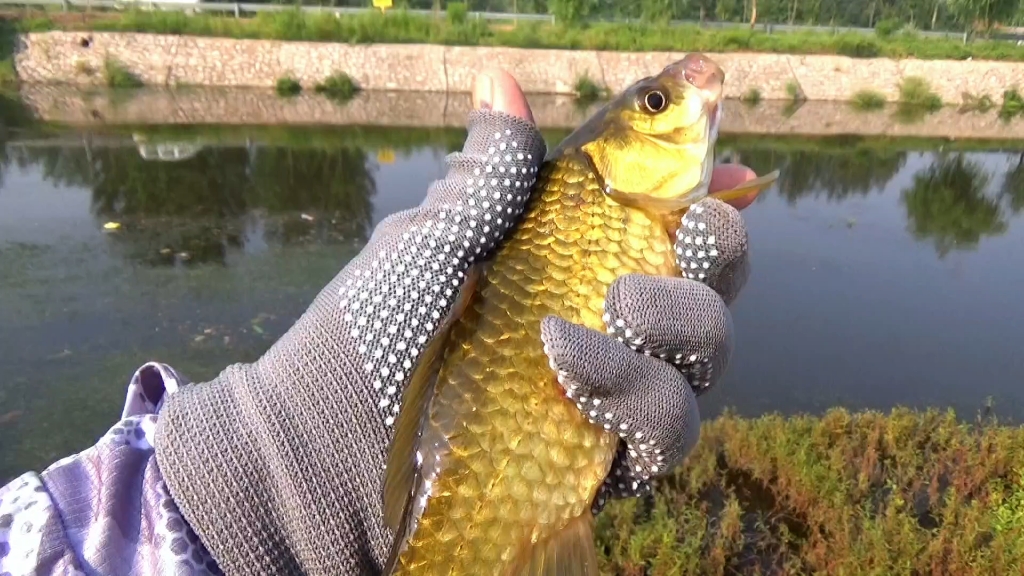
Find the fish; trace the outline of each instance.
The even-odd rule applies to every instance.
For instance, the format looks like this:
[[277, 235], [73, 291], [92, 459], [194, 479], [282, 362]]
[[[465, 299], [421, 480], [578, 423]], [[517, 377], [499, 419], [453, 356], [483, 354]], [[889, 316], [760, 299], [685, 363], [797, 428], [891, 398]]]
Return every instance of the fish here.
[[[640, 79], [604, 105], [545, 157], [521, 218], [489, 258], [472, 266], [449, 315], [418, 361], [403, 395], [385, 470], [383, 500], [385, 523], [396, 535], [384, 569], [392, 576], [533, 575], [598, 575], [592, 502], [609, 472], [620, 438], [616, 431], [590, 422], [562, 389], [544, 351], [540, 335], [541, 319], [550, 314], [604, 332], [603, 309], [606, 291], [617, 277], [629, 273], [679, 277], [673, 238], [688, 207], [707, 196], [723, 107], [724, 70], [706, 55], [691, 53], [652, 76]], [[777, 176], [775, 172], [715, 196], [737, 198], [766, 187]]]

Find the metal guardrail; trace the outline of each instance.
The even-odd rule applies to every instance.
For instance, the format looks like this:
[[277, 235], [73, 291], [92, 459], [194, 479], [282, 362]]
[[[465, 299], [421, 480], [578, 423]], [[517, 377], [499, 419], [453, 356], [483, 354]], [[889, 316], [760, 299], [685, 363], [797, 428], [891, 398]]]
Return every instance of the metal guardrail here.
[[[0, 0], [0, 6], [24, 6], [61, 7], [66, 10], [87, 8], [122, 10], [132, 8], [143, 8], [155, 10], [175, 10], [197, 12], [228, 13], [238, 17], [261, 12], [280, 12], [298, 9], [307, 13], [345, 15], [365, 14], [378, 10], [370, 7], [364, 8], [264, 3], [212, 2], [197, 0], [192, 2], [148, 0]], [[751, 27], [749, 23], [708, 21], [674, 20], [668, 24], [675, 26], [685, 25], [724, 30], [753, 30], [769, 34], [800, 32], [814, 32], [826, 34], [854, 33], [874, 36], [877, 32], [871, 28], [832, 26], [817, 26], [764, 23]], [[494, 21], [529, 21], [555, 23], [555, 16], [544, 14], [469, 12], [466, 17]], [[920, 37], [964, 40], [963, 32], [945, 31], [915, 31]], [[1024, 43], [1024, 34], [994, 33], [992, 39]], [[437, 16], [437, 12], [424, 9], [406, 9], [406, 13], [428, 17]], [[602, 19], [598, 21], [614, 23], [640, 23], [640, 20], [612, 19]]]

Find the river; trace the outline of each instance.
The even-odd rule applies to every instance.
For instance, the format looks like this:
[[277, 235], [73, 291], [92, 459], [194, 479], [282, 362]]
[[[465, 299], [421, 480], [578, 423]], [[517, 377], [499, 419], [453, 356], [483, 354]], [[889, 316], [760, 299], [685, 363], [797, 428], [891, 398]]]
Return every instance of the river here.
[[[87, 446], [119, 417], [128, 378], [144, 360], [165, 360], [199, 382], [212, 377], [229, 363], [256, 359], [299, 316], [318, 291], [362, 247], [376, 223], [392, 212], [418, 204], [429, 181], [443, 175], [445, 154], [461, 146], [461, 130], [399, 128], [211, 126], [75, 128], [52, 126], [3, 131], [0, 156], [0, 482]], [[779, 167], [783, 178], [745, 212], [752, 244], [752, 273], [747, 287], [733, 307], [737, 350], [724, 382], [700, 401], [704, 418], [730, 407], [742, 414], [819, 412], [830, 406], [887, 409], [897, 405], [952, 408], [968, 420], [989, 404], [998, 416], [1019, 421], [1024, 415], [1024, 327], [1020, 295], [1024, 268], [1024, 144], [857, 138], [820, 138], [723, 135], [722, 149], [761, 172]]]

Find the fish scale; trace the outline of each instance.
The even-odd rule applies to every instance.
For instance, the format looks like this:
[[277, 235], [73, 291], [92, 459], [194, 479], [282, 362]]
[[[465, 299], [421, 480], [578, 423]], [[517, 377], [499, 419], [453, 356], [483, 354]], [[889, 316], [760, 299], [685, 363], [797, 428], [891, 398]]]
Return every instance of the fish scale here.
[[440, 575], [506, 573], [533, 544], [553, 537], [588, 512], [597, 490], [608, 474], [619, 436], [591, 423], [565, 395], [546, 356], [540, 336], [541, 319], [550, 314], [601, 331], [605, 293], [614, 279], [629, 272], [678, 277], [671, 241], [663, 225], [641, 210], [616, 203], [605, 194], [583, 154], [575, 151], [543, 165], [534, 194], [519, 223], [482, 274], [468, 307], [452, 326], [420, 441], [435, 447], [443, 466], [424, 466], [429, 482], [418, 494], [422, 508], [392, 574]]

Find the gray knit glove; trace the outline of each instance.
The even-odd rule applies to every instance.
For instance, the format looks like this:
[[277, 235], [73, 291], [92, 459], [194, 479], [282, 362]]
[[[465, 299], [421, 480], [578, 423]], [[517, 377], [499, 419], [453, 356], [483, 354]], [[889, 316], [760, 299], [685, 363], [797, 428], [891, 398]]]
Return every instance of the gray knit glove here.
[[694, 206], [685, 216], [676, 238], [677, 262], [686, 278], [667, 278], [628, 274], [616, 280], [607, 292], [604, 319], [608, 328], [606, 335], [549, 315], [541, 324], [545, 350], [565, 391], [593, 423], [617, 432], [622, 439], [611, 472], [594, 500], [593, 511], [597, 515], [609, 499], [641, 495], [650, 491], [649, 478], [673, 471], [693, 448], [698, 440], [700, 421], [696, 398], [714, 385], [724, 372], [732, 350], [732, 324], [728, 306], [746, 282], [748, 267], [747, 232], [739, 212], [727, 204], [709, 197]]
[[547, 148], [535, 125], [499, 111], [471, 112], [464, 151], [448, 156], [449, 170], [444, 179], [434, 183], [420, 206], [388, 217], [375, 230], [367, 246], [321, 292], [300, 319], [255, 363], [230, 366], [213, 381], [186, 387], [168, 397], [158, 423], [155, 449], [158, 463], [176, 505], [227, 574], [301, 574], [330, 576], [379, 573], [393, 537], [383, 524], [382, 487], [387, 452], [403, 390], [418, 357], [448, 313], [469, 265], [491, 251], [520, 216]]

